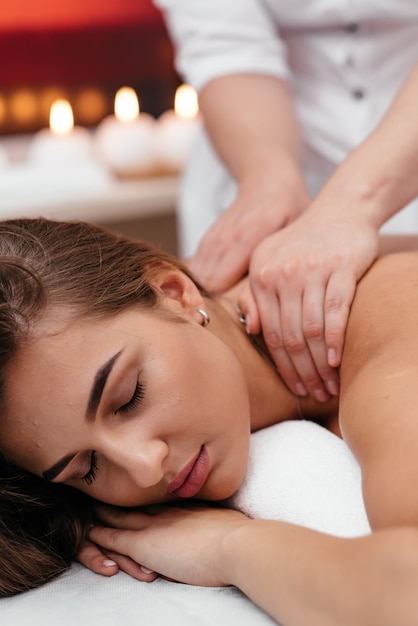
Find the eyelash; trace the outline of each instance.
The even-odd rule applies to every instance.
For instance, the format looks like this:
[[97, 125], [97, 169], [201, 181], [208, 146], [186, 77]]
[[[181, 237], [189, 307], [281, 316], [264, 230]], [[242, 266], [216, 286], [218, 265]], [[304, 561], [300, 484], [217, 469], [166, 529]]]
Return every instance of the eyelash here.
[[144, 389], [144, 385], [138, 381], [135, 388], [134, 392], [130, 400], [124, 405], [117, 410], [116, 413], [127, 413], [137, 408], [142, 402], [145, 394]]
[[[141, 403], [144, 397], [144, 386], [138, 381], [135, 388], [134, 392], [130, 400], [124, 405], [117, 410], [116, 413], [127, 413], [132, 410], [138, 407]], [[93, 450], [90, 457], [90, 467], [88, 471], [81, 479], [89, 486], [93, 483], [97, 476], [98, 466], [97, 457], [97, 453]]]
[[82, 478], [83, 481], [89, 486], [93, 483], [97, 476], [98, 465], [97, 458], [97, 453], [94, 451], [91, 452], [90, 461], [90, 466], [89, 470]]

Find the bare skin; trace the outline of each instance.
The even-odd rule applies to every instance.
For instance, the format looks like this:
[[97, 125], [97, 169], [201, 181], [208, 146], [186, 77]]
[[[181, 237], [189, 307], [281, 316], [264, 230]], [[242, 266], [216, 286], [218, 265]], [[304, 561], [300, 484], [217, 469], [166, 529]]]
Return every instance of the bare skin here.
[[418, 253], [409, 253], [383, 258], [376, 263], [360, 284], [350, 317], [341, 373], [340, 426], [344, 437], [358, 458], [362, 468], [365, 501], [373, 532], [370, 536], [354, 539], [340, 539], [278, 522], [251, 520], [237, 512], [204, 508], [197, 510], [171, 508], [141, 513], [100, 510], [101, 520], [114, 528], [94, 527], [89, 536], [105, 549], [124, 553], [137, 562], [168, 577], [194, 584], [213, 585], [234, 584], [285, 626], [391, 624], [411, 626], [415, 623], [417, 610], [418, 558], [417, 450], [418, 426], [415, 415], [418, 368], [416, 361], [418, 338], [415, 318], [418, 305], [418, 285], [415, 278], [418, 264]]
[[[418, 367], [416, 361], [418, 288], [416, 277], [418, 253], [405, 253], [380, 259], [361, 282], [350, 317], [341, 372], [340, 431], [361, 463], [366, 506], [373, 531], [372, 535], [347, 541], [283, 523], [250, 519], [240, 513], [212, 507], [177, 507], [165, 491], [184, 463], [203, 446], [208, 450], [211, 470], [195, 497], [218, 500], [240, 484], [245, 467], [249, 432], [284, 419], [296, 419], [295, 399], [268, 363], [255, 352], [228, 301], [205, 300], [186, 276], [177, 270], [162, 271], [155, 286], [160, 290], [164, 305], [158, 314], [130, 310], [102, 323], [87, 319], [77, 323], [55, 314], [47, 315], [34, 341], [23, 349], [12, 364], [8, 386], [12, 419], [6, 419], [5, 449], [15, 460], [40, 475], [61, 456], [73, 452], [76, 456], [54, 477], [118, 506], [149, 505], [162, 499], [169, 504], [131, 512], [102, 509], [98, 512], [106, 527], [92, 527], [90, 537], [116, 565], [102, 566], [110, 576], [119, 566], [141, 580], [153, 580], [157, 574], [176, 580], [201, 585], [235, 585], [285, 626], [395, 624], [413, 625], [418, 607], [415, 588], [418, 583], [417, 429], [415, 414]], [[107, 382], [93, 421], [83, 419], [92, 383], [98, 368], [112, 355], [121, 354]], [[331, 402], [323, 413], [323, 404], [306, 399], [302, 410], [327, 420], [335, 416], [336, 405]], [[138, 380], [146, 382], [144, 399], [128, 414], [122, 415]], [[84, 478], [94, 449], [99, 455], [98, 474], [90, 484]], [[91, 566], [99, 556], [91, 544], [83, 557]], [[213, 319], [206, 328], [197, 309], [206, 308]], [[38, 406], [42, 429], [33, 417], [32, 406]], [[176, 355], [176, 368], [166, 354]]]
[[[300, 163], [301, 139], [290, 91], [284, 81], [273, 77], [248, 74], [224, 76], [208, 82], [200, 95], [201, 108], [213, 145], [237, 181], [239, 190], [236, 200], [207, 232], [189, 265], [206, 287], [220, 292], [231, 285], [248, 270], [250, 279], [248, 288], [239, 300], [252, 333], [262, 332], [282, 377], [293, 392], [302, 396], [308, 394], [322, 402], [338, 392], [337, 368], [340, 364], [347, 322], [357, 283], [377, 256], [379, 227], [418, 195], [417, 107], [418, 71], [417, 65], [398, 93], [387, 113], [373, 132], [345, 159], [315, 198], [308, 197]], [[262, 111], [264, 115], [253, 115], [253, 111]]]

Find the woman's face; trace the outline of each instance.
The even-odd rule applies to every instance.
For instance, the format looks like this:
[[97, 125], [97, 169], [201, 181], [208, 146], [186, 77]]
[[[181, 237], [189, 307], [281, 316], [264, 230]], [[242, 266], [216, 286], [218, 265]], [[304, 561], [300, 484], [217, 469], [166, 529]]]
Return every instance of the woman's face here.
[[240, 364], [232, 350], [207, 328], [200, 326], [198, 315], [187, 315], [184, 322], [173, 321], [155, 311], [147, 312], [132, 309], [104, 320], [80, 320], [67, 324], [57, 321], [44, 321], [45, 331], [20, 351], [12, 363], [6, 379], [8, 404], [3, 446], [7, 455], [20, 466], [49, 480], [73, 486], [104, 502], [122, 506], [137, 506], [184, 497], [207, 499], [222, 499], [232, 494], [240, 485], [247, 465], [250, 425], [248, 392]]

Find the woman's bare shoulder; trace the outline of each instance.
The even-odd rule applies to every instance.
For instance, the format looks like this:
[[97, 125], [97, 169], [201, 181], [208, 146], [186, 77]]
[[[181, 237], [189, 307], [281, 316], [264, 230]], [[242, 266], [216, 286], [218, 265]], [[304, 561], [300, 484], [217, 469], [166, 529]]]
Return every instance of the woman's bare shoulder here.
[[356, 325], [356, 334], [361, 328], [376, 331], [383, 330], [386, 326], [399, 325], [400, 318], [398, 316], [417, 319], [417, 310], [413, 305], [418, 305], [418, 252], [404, 252], [382, 256], [377, 260], [359, 283], [351, 311], [349, 325]]
[[418, 345], [418, 252], [403, 252], [379, 257], [359, 283], [351, 310], [347, 329], [344, 352], [345, 373], [354, 373], [366, 362], [384, 352], [387, 353], [389, 347], [393, 348], [395, 343], [405, 354], [412, 353], [412, 345]]
[[365, 283], [369, 285], [377, 284], [381, 286], [381, 281], [383, 277], [387, 278], [389, 282], [385, 287], [395, 286], [390, 284], [391, 280], [400, 279], [404, 283], [414, 282], [417, 277], [418, 259], [418, 250], [416, 251], [407, 251], [388, 254], [380, 256], [375, 262], [360, 282], [360, 286]]

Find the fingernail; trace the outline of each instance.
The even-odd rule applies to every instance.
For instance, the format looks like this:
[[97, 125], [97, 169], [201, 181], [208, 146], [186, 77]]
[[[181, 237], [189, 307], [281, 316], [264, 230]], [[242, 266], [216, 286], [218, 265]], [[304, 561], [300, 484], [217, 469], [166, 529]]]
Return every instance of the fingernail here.
[[250, 318], [248, 314], [246, 317], [245, 315], [245, 329], [247, 334], [249, 335], [251, 334], [250, 329]]
[[329, 400], [329, 396], [327, 392], [323, 389], [317, 389], [319, 390], [315, 390], [313, 393], [314, 398], [319, 402], [325, 402]]
[[307, 391], [305, 387], [302, 383], [298, 382], [300, 383], [296, 383], [295, 387], [295, 391], [298, 396], [305, 396], [307, 395]]
[[337, 382], [333, 380], [329, 380], [331, 381], [327, 381], [326, 384], [327, 389], [331, 395], [335, 396], [339, 395], [340, 390], [339, 386]]
[[337, 354], [336, 350], [332, 348], [328, 350], [328, 362], [331, 367], [335, 367], [338, 365]]
[[106, 559], [103, 561], [103, 565], [107, 567], [116, 566], [117, 564], [117, 563], [110, 559]]
[[147, 574], [154, 573], [153, 570], [151, 570], [141, 565], [141, 567], [140, 565], [142, 571]]

